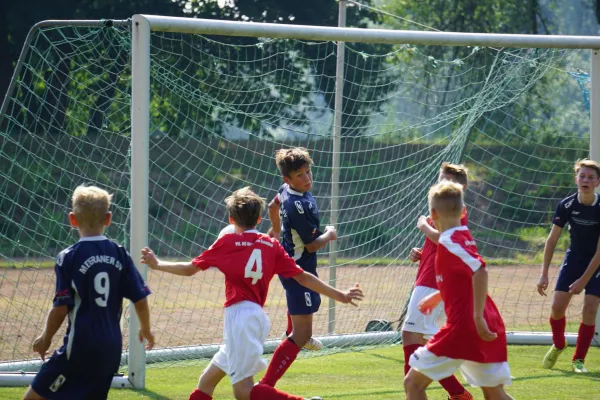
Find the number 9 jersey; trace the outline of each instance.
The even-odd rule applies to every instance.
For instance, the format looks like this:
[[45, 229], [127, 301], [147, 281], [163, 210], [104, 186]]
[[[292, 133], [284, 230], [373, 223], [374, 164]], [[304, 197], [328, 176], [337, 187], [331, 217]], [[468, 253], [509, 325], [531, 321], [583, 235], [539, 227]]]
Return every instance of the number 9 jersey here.
[[134, 265], [131, 258], [125, 249], [104, 236], [82, 237], [79, 242], [60, 252], [57, 258], [55, 269], [56, 275], [56, 290], [53, 306], [69, 306], [68, 325], [63, 346], [56, 352], [61, 355], [65, 354], [68, 361], [76, 365], [89, 366], [91, 361], [98, 371], [117, 371], [120, 362], [122, 346], [122, 336], [120, 326], [123, 298], [136, 302], [148, 296], [150, 292]]
[[251, 301], [263, 307], [267, 297], [270, 282], [275, 274], [287, 278], [291, 278], [304, 272], [286, 252], [280, 243], [254, 229], [239, 234], [233, 233], [224, 234], [208, 249], [192, 261], [194, 265], [202, 270], [214, 267], [220, 270], [225, 276], [225, 286], [226, 296], [225, 307], [244, 301]]

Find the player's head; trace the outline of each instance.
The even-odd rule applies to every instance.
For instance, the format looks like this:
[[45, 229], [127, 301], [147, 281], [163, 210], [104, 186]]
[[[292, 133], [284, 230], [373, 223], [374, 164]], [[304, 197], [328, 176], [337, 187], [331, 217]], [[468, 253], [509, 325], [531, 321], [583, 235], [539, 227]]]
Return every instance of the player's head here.
[[312, 177], [311, 166], [314, 164], [306, 148], [279, 149], [275, 154], [276, 164], [285, 182], [293, 189], [302, 193], [310, 191], [312, 187]]
[[248, 187], [245, 187], [234, 192], [224, 200], [228, 211], [230, 223], [235, 225], [240, 228], [245, 229], [252, 229], [260, 222], [262, 213], [265, 208], [265, 201]]
[[442, 180], [442, 181], [431, 187], [429, 191], [428, 198], [430, 214], [433, 221], [441, 220], [450, 220], [455, 219], [460, 220], [464, 208], [463, 195], [463, 187], [458, 183], [447, 180]]
[[72, 196], [72, 211], [69, 215], [71, 225], [79, 229], [81, 234], [90, 235], [101, 234], [111, 221], [111, 215], [110, 208], [112, 197], [107, 191], [95, 186], [89, 186], [81, 185], [76, 188]]
[[574, 167], [575, 173], [575, 180], [579, 191], [585, 193], [592, 193], [600, 183], [600, 164], [595, 161], [587, 159], [581, 159], [576, 162]]
[[440, 169], [439, 177], [438, 181], [447, 180], [461, 184], [463, 187], [465, 191], [468, 183], [468, 169], [464, 165], [460, 164], [454, 164], [443, 162]]

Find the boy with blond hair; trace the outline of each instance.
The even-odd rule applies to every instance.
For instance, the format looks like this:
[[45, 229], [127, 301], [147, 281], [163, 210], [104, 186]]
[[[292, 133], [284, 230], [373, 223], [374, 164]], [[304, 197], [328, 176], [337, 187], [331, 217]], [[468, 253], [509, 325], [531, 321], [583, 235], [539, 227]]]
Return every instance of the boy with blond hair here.
[[555, 248], [565, 225], [569, 223], [570, 244], [561, 267], [554, 293], [549, 321], [552, 331], [553, 345], [544, 357], [542, 367], [549, 369], [554, 367], [559, 355], [567, 348], [565, 337], [566, 319], [565, 314], [573, 295], [579, 294], [585, 290], [585, 295], [575, 352], [572, 359], [572, 370], [577, 373], [587, 373], [584, 362], [595, 333], [595, 321], [600, 302], [600, 273], [598, 269], [600, 262], [600, 206], [599, 195], [594, 192], [600, 184], [600, 164], [594, 160], [582, 159], [575, 162], [575, 180], [578, 191], [560, 202], [553, 217], [551, 231], [545, 243], [541, 275], [537, 285], [538, 294], [545, 296], [549, 281], [548, 272]]
[[434, 380], [440, 380], [452, 375], [459, 367], [468, 384], [481, 387], [485, 398], [489, 400], [506, 400], [512, 398], [504, 391], [504, 386], [511, 383], [510, 371], [507, 361], [507, 345], [505, 328], [501, 317], [493, 301], [488, 295], [488, 278], [484, 260], [478, 253], [475, 242], [467, 227], [461, 225], [461, 217], [464, 207], [462, 185], [445, 180], [430, 188], [428, 199], [431, 218], [440, 234], [435, 263], [435, 275], [439, 290], [423, 299], [418, 307], [425, 314], [429, 314], [443, 300], [448, 322], [427, 342], [426, 347], [421, 347], [412, 354], [409, 363], [411, 368], [404, 380], [404, 385], [408, 400], [418, 400], [427, 399], [426, 388]]
[[107, 191], [94, 186], [78, 186], [72, 196], [73, 211], [69, 213], [70, 224], [79, 231], [80, 241], [60, 252], [55, 263], [56, 288], [53, 306], [48, 315], [44, 332], [33, 342], [33, 349], [44, 360], [53, 337], [63, 323], [65, 316], [69, 316], [68, 326], [63, 345], [44, 363], [24, 396], [25, 400], [56, 399], [106, 399], [114, 375], [118, 370], [122, 351], [122, 336], [120, 326], [123, 297], [133, 301], [140, 322], [139, 341], [147, 340], [146, 349], [151, 349], [154, 344], [154, 337], [150, 330], [150, 321], [147, 297], [150, 293], [127, 251], [103, 235], [106, 227], [110, 224], [112, 215], [109, 211], [112, 197]]
[[[310, 192], [313, 182], [311, 168], [313, 161], [305, 148], [280, 149], [276, 153], [276, 163], [284, 181], [278, 193], [269, 205], [269, 216], [272, 225], [268, 235], [278, 239], [281, 235], [281, 242], [286, 251], [304, 271], [317, 277], [317, 251], [323, 248], [331, 241], [338, 238], [334, 227], [328, 225], [322, 233], [317, 204]], [[284, 339], [275, 351], [267, 371], [261, 382], [273, 387], [291, 365], [303, 347], [309, 350], [318, 350], [322, 348], [322, 344], [318, 339], [312, 338], [313, 314], [319, 310], [321, 299], [318, 293], [303, 286], [294, 280], [279, 277], [286, 292], [288, 311], [288, 323]]]
[[[300, 268], [276, 240], [256, 230], [256, 226], [261, 220], [261, 214], [265, 205], [264, 200], [247, 187], [235, 192], [225, 200], [230, 224], [234, 225], [235, 233], [230, 233], [230, 227], [225, 228], [216, 242], [199, 256], [188, 262], [170, 262], [159, 260], [149, 247], [142, 250], [142, 261], [152, 269], [179, 275], [189, 276], [214, 266], [225, 275], [225, 288], [226, 296], [225, 307], [224, 344], [201, 375], [197, 389], [191, 393], [189, 400], [211, 400], [215, 387], [228, 374], [233, 386], [234, 395], [237, 400], [302, 400], [302, 397], [291, 395], [264, 384], [254, 385], [253, 376], [265, 368], [267, 363], [262, 357], [264, 343], [270, 332], [270, 322], [263, 310], [271, 280], [275, 274], [294, 280], [312, 290], [344, 303], [356, 305], [353, 301], [362, 299], [362, 291], [357, 287], [344, 292], [335, 289]], [[319, 396], [312, 400], [321, 400]]]
[[[418, 306], [422, 299], [437, 291], [438, 287], [435, 276], [435, 260], [438, 241], [440, 234], [433, 225], [432, 219], [421, 215], [417, 222], [417, 228], [425, 234], [425, 241], [422, 248], [412, 248], [409, 259], [414, 262], [419, 262], [418, 271], [402, 328], [402, 342], [404, 354], [404, 376], [410, 369], [409, 363], [410, 357], [418, 348], [424, 345], [429, 337], [438, 331], [437, 319], [444, 313], [442, 302], [430, 314], [425, 315], [419, 311]], [[449, 180], [460, 184], [466, 190], [468, 179], [468, 169], [462, 165], [443, 162], [439, 172], [438, 182]], [[447, 392], [450, 400], [472, 400], [472, 396], [455, 377], [452, 375], [439, 381], [439, 383]], [[461, 216], [461, 225], [466, 226], [468, 222], [466, 208]]]

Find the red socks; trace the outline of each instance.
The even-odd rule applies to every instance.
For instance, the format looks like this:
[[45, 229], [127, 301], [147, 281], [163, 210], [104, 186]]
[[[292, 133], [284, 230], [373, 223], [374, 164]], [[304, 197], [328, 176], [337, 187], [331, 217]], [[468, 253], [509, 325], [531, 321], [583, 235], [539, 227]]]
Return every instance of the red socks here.
[[443, 379], [439, 381], [440, 385], [446, 390], [451, 397], [465, 393], [465, 388], [457, 379], [454, 375], [451, 376]]
[[273, 387], [263, 384], [259, 383], [253, 387], [250, 393], [250, 400], [303, 400], [303, 397], [292, 395], [278, 390]]
[[289, 339], [285, 339], [276, 349], [270, 362], [267, 371], [262, 379], [261, 378], [260, 384], [262, 384], [274, 387], [278, 381], [284, 374], [295, 359], [300, 351], [300, 349], [294, 342]]
[[577, 340], [576, 345], [575, 353], [573, 357], [573, 361], [578, 360], [584, 360], [590, 347], [593, 338], [595, 333], [595, 325], [586, 325], [581, 323], [579, 328]]
[[407, 375], [409, 370], [410, 370], [409, 362], [410, 356], [422, 345], [416, 344], [411, 344], [413, 345], [409, 345], [403, 346], [404, 356], [404, 373], [405, 377]]
[[566, 321], [566, 317], [559, 319], [554, 320], [551, 316], [549, 321], [551, 326], [552, 332], [552, 337], [554, 346], [558, 349], [564, 349], [566, 344], [565, 335]]
[[213, 397], [206, 394], [198, 389], [195, 389], [190, 395], [189, 400], [213, 400]]

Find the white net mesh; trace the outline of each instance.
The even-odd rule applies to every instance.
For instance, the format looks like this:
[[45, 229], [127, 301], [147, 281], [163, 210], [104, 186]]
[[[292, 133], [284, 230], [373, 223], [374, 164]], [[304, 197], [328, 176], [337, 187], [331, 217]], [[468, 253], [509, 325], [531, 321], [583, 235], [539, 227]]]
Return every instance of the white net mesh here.
[[[441, 161], [464, 162], [471, 170], [467, 201], [471, 229], [490, 266], [490, 289], [510, 331], [547, 331], [548, 300], [534, 296], [542, 248], [557, 201], [574, 191], [572, 163], [588, 154], [589, 118], [579, 83], [569, 72], [589, 71], [588, 52], [558, 50], [466, 48], [347, 44], [346, 55], [338, 211], [337, 286], [344, 289], [359, 281], [368, 296], [360, 307], [337, 306], [335, 334], [362, 333], [370, 320], [387, 319], [396, 329], [414, 282], [416, 266], [406, 260], [410, 248], [422, 245], [423, 237], [416, 229], [417, 216], [427, 213], [426, 192], [436, 179]], [[335, 84], [336, 43], [203, 36], [159, 33], [151, 38], [151, 90], [149, 243], [162, 259], [189, 259], [210, 245], [226, 222], [223, 199], [233, 190], [249, 185], [262, 196], [272, 199], [281, 183], [273, 158], [275, 149], [304, 145], [315, 160], [313, 193], [319, 205], [322, 226], [329, 222], [331, 206], [333, 100]], [[67, 26], [42, 28], [34, 37], [0, 120], [1, 212], [0, 362], [30, 358], [30, 342], [41, 328], [53, 295], [53, 259], [58, 251], [77, 239], [68, 224], [69, 197], [76, 184], [95, 183], [115, 192], [114, 221], [107, 235], [127, 246], [129, 227], [130, 32], [124, 27], [77, 28]], [[214, 344], [222, 341], [224, 288], [222, 276], [212, 270], [189, 278], [148, 272], [152, 318], [159, 348]], [[272, 338], [278, 338], [286, 328], [285, 296], [279, 282], [274, 279], [266, 309], [273, 323]], [[327, 301], [315, 316], [315, 335], [328, 334]], [[320, 277], [329, 279], [328, 248], [320, 252]], [[575, 327], [580, 306], [576, 301], [569, 311], [570, 330]], [[267, 231], [267, 220], [258, 229]]]

